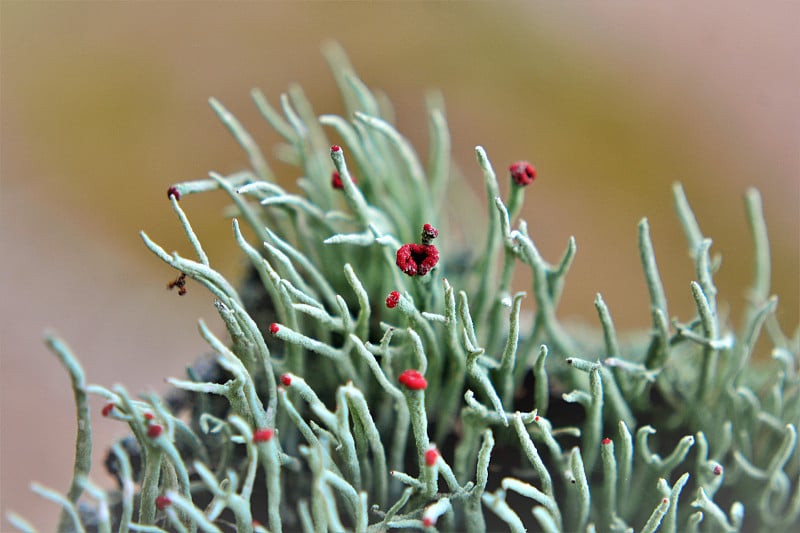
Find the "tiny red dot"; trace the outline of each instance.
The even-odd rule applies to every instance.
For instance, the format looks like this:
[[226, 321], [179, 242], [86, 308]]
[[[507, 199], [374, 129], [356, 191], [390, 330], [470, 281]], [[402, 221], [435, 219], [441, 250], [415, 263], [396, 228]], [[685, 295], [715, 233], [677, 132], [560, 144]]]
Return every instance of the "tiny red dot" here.
[[171, 505], [172, 503], [171, 499], [166, 496], [158, 496], [155, 501], [157, 509], [162, 510]]
[[291, 380], [292, 382], [291, 375], [287, 373], [282, 375], [280, 379], [282, 384], [288, 387], [289, 386], [291, 385]]
[[534, 419], [535, 422], [539, 422], [540, 420], [540, 418], [537, 414]]
[[103, 407], [101, 412], [103, 417], [108, 417], [115, 406], [113, 403], [108, 403]]
[[163, 431], [163, 427], [161, 425], [157, 424], [152, 424], [148, 426], [147, 433], [148, 437], [152, 438], [156, 438], [160, 436]]
[[438, 451], [434, 446], [425, 452], [425, 461], [427, 466], [431, 467], [435, 465], [438, 459], [439, 455]]
[[511, 177], [516, 184], [520, 186], [527, 186], [535, 180], [536, 176], [536, 170], [528, 161], [518, 161], [509, 166]]
[[181, 196], [176, 186], [172, 186], [168, 188], [167, 194], [168, 198], [169, 198], [174, 196], [176, 200], [180, 200]]
[[254, 432], [253, 437], [253, 441], [257, 443], [260, 442], [265, 442], [270, 441], [274, 434], [274, 431], [270, 428], [262, 428]]
[[605, 445], [611, 444], [611, 442], [612, 442], [610, 438], [605, 438], [602, 440], [602, 444]]
[[336, 145], [332, 145], [330, 149], [331, 149], [332, 152], [338, 152], [341, 150], [340, 146]]
[[439, 231], [435, 227], [428, 223], [424, 224], [421, 236], [423, 244], [430, 244], [432, 240], [439, 236]]
[[713, 474], [717, 475], [718, 476], [722, 474], [723, 470], [723, 469], [720, 464], [719, 466], [718, 463], [716, 466], [715, 464], [712, 470]]
[[427, 381], [423, 375], [418, 371], [414, 369], [408, 369], [401, 374], [398, 379], [399, 382], [411, 390], [424, 390], [427, 386]]
[[278, 333], [278, 332], [280, 329], [279, 325], [276, 323], [272, 323], [270, 326], [270, 331], [273, 335]]
[[663, 504], [665, 504], [669, 501], [668, 500], [667, 498], [663, 498], [662, 501]]
[[397, 306], [399, 302], [401, 296], [398, 291], [392, 291], [387, 297], [385, 301], [387, 308], [393, 308]]
[[340, 190], [344, 188], [343, 181], [342, 181], [340, 173], [336, 171], [333, 171], [331, 179], [331, 184], [334, 189], [338, 189]]
[[143, 415], [145, 419], [149, 421], [154, 419], [154, 415], [153, 414], [148, 412]]
[[435, 522], [432, 518], [428, 517], [424, 517], [423, 520], [423, 524], [425, 527], [429, 527], [433, 526]]

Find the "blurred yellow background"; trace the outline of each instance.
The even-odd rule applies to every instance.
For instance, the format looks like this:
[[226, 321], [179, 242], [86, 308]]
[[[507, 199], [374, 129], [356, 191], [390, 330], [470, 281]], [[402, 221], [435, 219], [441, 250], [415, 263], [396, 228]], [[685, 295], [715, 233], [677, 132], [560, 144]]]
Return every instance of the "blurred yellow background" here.
[[[276, 140], [249, 100], [249, 89], [259, 86], [273, 103], [292, 81], [302, 83], [319, 114], [342, 111], [335, 87], [319, 50], [325, 39], [340, 41], [367, 85], [385, 90], [396, 105], [399, 127], [425, 154], [424, 92], [439, 87], [445, 96], [457, 162], [470, 187], [478, 188], [480, 173], [474, 161], [473, 146], [483, 144], [501, 176], [511, 161], [530, 159], [540, 175], [528, 192], [524, 216], [545, 258], [556, 261], [571, 234], [579, 246], [559, 315], [596, 324], [593, 297], [601, 291], [619, 328], [648, 328], [650, 314], [636, 246], [636, 223], [648, 215], [672, 314], [686, 321], [693, 314], [689, 283], [695, 276], [672, 205], [670, 183], [682, 180], [705, 234], [715, 239], [712, 251], [724, 254], [717, 285], [733, 324], [739, 324], [751, 273], [751, 245], [741, 198], [751, 184], [762, 191], [773, 252], [773, 292], [781, 296], [779, 319], [790, 334], [798, 323], [800, 164], [800, 40], [800, 3], [713, 0], [708, 2], [494, 3], [380, 3], [0, 2], [1, 150], [2, 297], [0, 337], [2, 389], [0, 513], [14, 508], [47, 531], [54, 528], [57, 509], [28, 491], [31, 479], [64, 491], [71, 473], [75, 417], [67, 375], [40, 342], [43, 329], [54, 327], [81, 358], [89, 381], [109, 386], [120, 381], [131, 391], [164, 390], [163, 378], [182, 375], [182, 367], [207, 350], [196, 333], [196, 318], [215, 319], [212, 298], [194, 285], [183, 299], [163, 288], [175, 275], [144, 248], [136, 232], [142, 228], [168, 249], [188, 250], [164, 195], [171, 182], [238, 170], [248, 160], [207, 106], [206, 98], [214, 95], [241, 119], [267, 152]], [[221, 194], [192, 197], [184, 204], [216, 267], [236, 280], [243, 262], [220, 210], [227, 204]], [[111, 439], [125, 433], [119, 422], [95, 419], [97, 465]], [[97, 467], [93, 479], [104, 485], [111, 480]]]

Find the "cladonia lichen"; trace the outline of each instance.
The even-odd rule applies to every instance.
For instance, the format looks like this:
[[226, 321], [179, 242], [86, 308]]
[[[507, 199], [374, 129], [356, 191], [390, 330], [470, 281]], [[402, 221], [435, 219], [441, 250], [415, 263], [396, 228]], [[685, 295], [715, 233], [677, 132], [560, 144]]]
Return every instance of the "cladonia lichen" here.
[[[275, 108], [258, 90], [252, 93], [257, 109], [283, 139], [276, 155], [296, 168], [298, 193], [279, 187], [267, 159], [238, 121], [215, 99], [210, 104], [247, 153], [249, 169], [172, 185], [166, 195], [196, 255], [184, 258], [141, 234], [146, 248], [177, 271], [170, 288], [208, 291], [228, 333], [224, 340], [202, 321], [198, 329], [215, 355], [190, 366], [186, 377], [168, 379], [174, 389], [161, 399], [151, 394], [137, 399], [120, 386], [88, 385], [75, 358], [58, 337], [47, 340], [72, 377], [79, 423], [73, 483], [65, 495], [34, 484], [35, 492], [63, 507], [60, 531], [385, 531], [389, 529], [459, 531], [791, 531], [799, 525], [800, 497], [797, 427], [800, 416], [800, 335], [785, 336], [774, 317], [778, 299], [770, 294], [769, 246], [758, 192], [746, 193], [746, 211], [754, 239], [755, 273], [744, 323], [736, 328], [719, 315], [714, 277], [721, 266], [678, 183], [672, 193], [697, 274], [689, 287], [697, 312], [685, 317], [670, 316], [646, 219], [639, 224], [639, 250], [650, 299], [651, 331], [639, 337], [618, 336], [609, 307], [597, 294], [597, 333], [575, 333], [558, 318], [558, 303], [577, 245], [570, 239], [560, 260], [547, 261], [534, 244], [537, 231], [518, 218], [525, 193], [535, 187], [536, 170], [526, 161], [515, 162], [498, 178], [483, 147], [475, 150], [486, 192], [485, 239], [467, 251], [448, 232], [446, 193], [451, 172], [450, 140], [440, 99], [428, 99], [430, 142], [426, 165], [392, 122], [388, 100], [366, 88], [337, 46], [325, 49], [345, 105], [345, 116], [315, 115], [301, 88], [292, 87]], [[191, 210], [194, 194], [228, 194], [233, 205], [232, 235], [249, 262], [249, 274], [239, 290], [215, 270], [183, 209]], [[129, 427], [131, 436], [113, 445], [106, 462], [117, 486], [100, 489], [101, 473], [89, 472], [92, 442], [87, 393], [104, 397], [103, 415]], [[514, 270], [528, 268], [534, 281], [527, 292], [513, 292]], [[761, 336], [772, 344], [772, 359], [756, 365], [753, 350]], [[22, 531], [34, 528], [13, 513], [8, 519]]]

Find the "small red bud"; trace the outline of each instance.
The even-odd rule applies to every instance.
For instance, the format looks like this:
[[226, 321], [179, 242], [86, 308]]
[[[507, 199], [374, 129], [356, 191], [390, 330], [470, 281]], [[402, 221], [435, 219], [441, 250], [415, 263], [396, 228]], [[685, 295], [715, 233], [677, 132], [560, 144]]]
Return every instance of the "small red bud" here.
[[512, 164], [509, 168], [511, 175], [511, 177], [516, 184], [520, 186], [526, 186], [533, 182], [536, 177], [536, 170], [528, 161], [519, 161]]
[[424, 517], [422, 521], [423, 521], [423, 525], [426, 527], [430, 527], [434, 525], [435, 523], [434, 519], [433, 519], [430, 517]]
[[[339, 172], [334, 170], [331, 177], [331, 185], [334, 189], [343, 190], [344, 188], [343, 181]], [[350, 177], [351, 181], [355, 184], [357, 180], [351, 173]]]
[[539, 422], [540, 420], [539, 414], [538, 416], [537, 414], [534, 418], [535, 423], [536, 422]]
[[341, 150], [340, 146], [336, 145], [332, 145], [330, 149], [332, 153], [333, 152], [338, 152]]
[[397, 291], [392, 291], [386, 299], [385, 301], [387, 308], [392, 308], [396, 307], [399, 302], [400, 298], [400, 293]]
[[279, 325], [276, 323], [272, 323], [270, 326], [270, 331], [273, 335], [278, 333], [278, 332], [280, 329]]
[[103, 417], [108, 417], [115, 406], [113, 403], [108, 403], [103, 407], [101, 412]]
[[718, 464], [716, 464], [712, 469], [713, 474], [718, 476], [722, 474], [723, 470], [722, 466]]
[[439, 233], [437, 229], [430, 224], [426, 223], [423, 227], [422, 234], [422, 244], [430, 244], [432, 240], [438, 237]]
[[156, 438], [160, 436], [163, 431], [163, 427], [159, 424], [151, 424], [148, 426], [147, 433], [148, 437], [152, 438]]
[[274, 434], [274, 430], [269, 428], [263, 428], [255, 431], [253, 435], [253, 441], [257, 443], [262, 442], [268, 442], [272, 438]]
[[427, 466], [431, 467], [435, 465], [437, 461], [439, 456], [439, 451], [434, 447], [432, 447], [425, 452], [425, 461]]
[[398, 381], [409, 389], [412, 390], [424, 390], [427, 386], [427, 381], [421, 373], [414, 369], [409, 369], [400, 374]]
[[171, 505], [172, 503], [171, 499], [166, 496], [158, 496], [155, 500], [155, 502], [157, 509], [162, 510]]
[[331, 179], [331, 184], [334, 189], [338, 189], [340, 190], [344, 188], [343, 182], [340, 175], [338, 171], [333, 171]]
[[664, 504], [668, 503], [668, 499], [667, 498], [663, 498], [662, 501], [663, 505]]
[[154, 415], [151, 413], [148, 412], [143, 415], [143, 416], [146, 420], [150, 421], [154, 419]]
[[602, 440], [602, 444], [604, 445], [608, 445], [612, 442], [610, 438], [605, 438]]
[[291, 385], [291, 375], [287, 373], [284, 373], [280, 378], [281, 383], [287, 387]]
[[168, 198], [173, 197], [177, 200], [180, 200], [181, 196], [176, 186], [172, 186], [168, 188], [167, 194]]

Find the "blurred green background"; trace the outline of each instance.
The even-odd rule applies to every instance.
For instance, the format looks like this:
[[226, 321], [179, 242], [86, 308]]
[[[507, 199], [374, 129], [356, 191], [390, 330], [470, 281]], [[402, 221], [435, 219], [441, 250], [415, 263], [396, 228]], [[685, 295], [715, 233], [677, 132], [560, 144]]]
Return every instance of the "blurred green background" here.
[[[144, 249], [136, 232], [142, 228], [169, 249], [188, 250], [164, 195], [170, 182], [240, 169], [247, 159], [205, 103], [213, 94], [241, 119], [268, 153], [277, 138], [258, 117], [248, 91], [259, 86], [273, 103], [292, 81], [303, 84], [318, 113], [342, 111], [334, 85], [319, 50], [325, 39], [339, 40], [368, 85], [385, 90], [395, 103], [399, 127], [425, 153], [424, 92], [439, 87], [446, 99], [456, 159], [468, 186], [478, 189], [480, 173], [474, 161], [473, 146], [483, 144], [501, 175], [512, 160], [531, 159], [541, 176], [529, 190], [523, 215], [545, 258], [557, 259], [571, 234], [576, 236], [579, 249], [559, 315], [596, 324], [593, 298], [601, 291], [619, 328], [648, 328], [648, 304], [636, 246], [636, 223], [648, 215], [672, 316], [691, 317], [693, 267], [672, 208], [670, 183], [682, 180], [702, 228], [724, 260], [717, 284], [733, 325], [740, 323], [751, 272], [751, 244], [740, 197], [751, 184], [762, 191], [773, 252], [773, 292], [781, 296], [779, 320], [792, 333], [798, 322], [800, 163], [800, 53], [800, 3], [715, 1], [701, 3], [453, 3], [192, 3], [0, 2], [0, 7], [2, 290], [0, 333], [2, 396], [0, 511], [17, 510], [50, 531], [58, 511], [27, 491], [30, 479], [64, 490], [70, 477], [75, 423], [68, 378], [41, 343], [41, 331], [54, 327], [82, 358], [89, 381], [107, 385], [122, 381], [131, 391], [163, 390], [163, 378], [176, 374], [206, 348], [195, 332], [197, 317], [215, 320], [211, 297], [194, 285], [183, 299], [163, 288], [175, 275]], [[235, 279], [244, 264], [220, 210], [227, 204], [222, 195], [205, 195], [183, 202], [216, 267]], [[97, 465], [111, 439], [124, 433], [121, 424], [101, 419], [95, 421]], [[95, 481], [111, 482], [98, 467]]]

